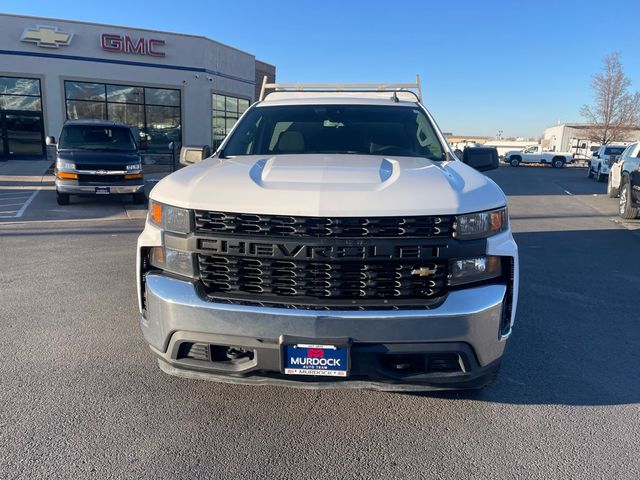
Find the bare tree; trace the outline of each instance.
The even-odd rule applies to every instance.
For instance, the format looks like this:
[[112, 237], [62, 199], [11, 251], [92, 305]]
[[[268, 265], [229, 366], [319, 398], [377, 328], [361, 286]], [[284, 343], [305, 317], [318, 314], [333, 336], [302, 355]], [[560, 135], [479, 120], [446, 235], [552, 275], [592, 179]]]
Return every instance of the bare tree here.
[[637, 127], [640, 120], [640, 92], [631, 93], [629, 89], [631, 82], [625, 75], [620, 59], [620, 52], [614, 52], [604, 57], [602, 72], [595, 74], [592, 78], [592, 87], [594, 91], [594, 105], [584, 105], [581, 109], [581, 114], [593, 126], [588, 129], [588, 139], [605, 144], [615, 141], [623, 141], [627, 139], [630, 131]]

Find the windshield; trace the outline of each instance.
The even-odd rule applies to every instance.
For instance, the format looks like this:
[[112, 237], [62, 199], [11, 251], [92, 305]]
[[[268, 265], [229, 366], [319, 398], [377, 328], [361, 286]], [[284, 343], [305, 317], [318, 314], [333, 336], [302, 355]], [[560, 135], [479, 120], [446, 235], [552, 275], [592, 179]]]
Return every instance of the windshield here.
[[607, 147], [605, 150], [605, 155], [619, 155], [624, 151], [626, 147], [622, 146], [623, 147]]
[[416, 107], [349, 105], [298, 105], [288, 106], [254, 107], [248, 111], [230, 137], [223, 151], [224, 156], [291, 154], [353, 154], [422, 157], [441, 161], [444, 152], [432, 125], [422, 110]]
[[68, 125], [63, 128], [60, 139], [59, 145], [59, 149], [75, 149], [90, 150], [113, 151], [136, 151], [136, 146], [133, 137], [129, 128], [123, 127], [97, 126], [75, 125]]

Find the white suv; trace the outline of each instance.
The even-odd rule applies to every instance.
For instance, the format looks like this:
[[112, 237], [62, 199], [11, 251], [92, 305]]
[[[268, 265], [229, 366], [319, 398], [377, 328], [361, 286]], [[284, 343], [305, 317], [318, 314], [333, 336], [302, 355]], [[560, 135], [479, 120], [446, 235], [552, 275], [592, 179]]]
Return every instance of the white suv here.
[[588, 165], [588, 178], [595, 178], [596, 181], [600, 182], [605, 181], [609, 173], [611, 167], [617, 160], [626, 148], [627, 144], [618, 144], [614, 145], [603, 145], [592, 156]]
[[[140, 323], [145, 338], [164, 372], [187, 377], [256, 385], [273, 384], [312, 388], [370, 388], [388, 390], [480, 388], [494, 381], [514, 321], [518, 290], [518, 254], [510, 229], [504, 192], [491, 180], [456, 157], [417, 94], [406, 89], [417, 85], [293, 86], [270, 84], [262, 87], [276, 90], [247, 110], [213, 157], [164, 177], [151, 192], [148, 220], [138, 241], [137, 262]], [[496, 149], [466, 149], [463, 160], [481, 171], [499, 166]]]

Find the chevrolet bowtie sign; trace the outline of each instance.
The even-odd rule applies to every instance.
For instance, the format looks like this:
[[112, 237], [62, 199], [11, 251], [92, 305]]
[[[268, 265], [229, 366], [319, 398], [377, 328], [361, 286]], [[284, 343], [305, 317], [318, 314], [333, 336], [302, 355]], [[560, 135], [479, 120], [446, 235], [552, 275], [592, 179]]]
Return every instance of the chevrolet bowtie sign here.
[[69, 46], [74, 34], [62, 32], [58, 27], [39, 25], [34, 28], [29, 28], [25, 29], [21, 37], [21, 41], [35, 44], [40, 47], [51, 48], [58, 48], [61, 46]]

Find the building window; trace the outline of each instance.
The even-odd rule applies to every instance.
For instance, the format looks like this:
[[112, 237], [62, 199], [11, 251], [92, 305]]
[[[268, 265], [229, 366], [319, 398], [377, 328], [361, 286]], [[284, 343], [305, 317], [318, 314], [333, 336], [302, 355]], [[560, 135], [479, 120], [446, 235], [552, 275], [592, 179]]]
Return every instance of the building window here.
[[15, 158], [41, 158], [44, 154], [44, 135], [40, 79], [0, 76], [0, 159]]
[[40, 83], [39, 79], [7, 77], [0, 77], [0, 109], [5, 110], [38, 111], [42, 110], [40, 87]]
[[249, 100], [247, 99], [214, 93], [212, 96], [212, 146], [214, 150], [217, 149], [242, 114], [246, 111], [249, 106]]
[[68, 119], [94, 119], [109, 120], [127, 124], [140, 130], [147, 140], [149, 150], [153, 152], [166, 152], [169, 142], [176, 142], [179, 148], [181, 141], [181, 97], [180, 90], [124, 85], [69, 81], [65, 81], [66, 113]]

